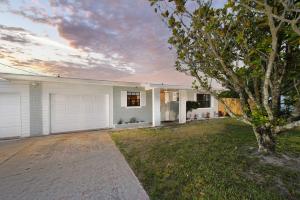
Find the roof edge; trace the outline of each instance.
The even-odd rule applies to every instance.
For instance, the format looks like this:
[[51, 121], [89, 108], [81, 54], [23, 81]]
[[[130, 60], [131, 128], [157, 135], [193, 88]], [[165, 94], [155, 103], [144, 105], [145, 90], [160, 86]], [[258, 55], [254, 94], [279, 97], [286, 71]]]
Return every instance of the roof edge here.
[[5, 73], [1, 73], [0, 71], [0, 79], [11, 80], [29, 81], [46, 82], [68, 83], [75, 83], [100, 85], [117, 86], [123, 86], [144, 87], [156, 88], [181, 89], [192, 89], [191, 87], [182, 85], [176, 85], [168, 84], [160, 83], [162, 84], [154, 83], [130, 82], [123, 81], [107, 80], [87, 79], [83, 78], [67, 77], [60, 77], [41, 75], [31, 75], [23, 74]]

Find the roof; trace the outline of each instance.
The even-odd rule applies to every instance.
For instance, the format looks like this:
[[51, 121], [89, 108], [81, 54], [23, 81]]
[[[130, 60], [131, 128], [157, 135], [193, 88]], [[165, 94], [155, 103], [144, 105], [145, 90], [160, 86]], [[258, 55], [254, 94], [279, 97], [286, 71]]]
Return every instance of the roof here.
[[56, 77], [52, 76], [34, 75], [17, 74], [7, 73], [0, 73], [0, 81], [1, 79], [8, 80], [23, 81], [42, 82], [50, 82], [63, 83], [84, 84], [100, 85], [115, 86], [139, 87], [143, 87], [151, 89], [152, 88], [176, 89], [191, 89], [191, 87], [190, 86], [178, 85], [162, 84], [150, 83], [128, 82], [122, 81], [100, 80], [92, 79], [72, 78], [68, 77]]

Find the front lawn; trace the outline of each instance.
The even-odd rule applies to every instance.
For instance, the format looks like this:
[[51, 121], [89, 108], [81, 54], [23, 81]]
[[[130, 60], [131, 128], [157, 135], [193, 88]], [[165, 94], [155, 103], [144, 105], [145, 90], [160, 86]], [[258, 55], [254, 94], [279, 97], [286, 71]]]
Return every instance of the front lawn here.
[[113, 132], [112, 137], [148, 193], [151, 199], [163, 200], [204, 199], [234, 199], [239, 200], [246, 199], [261, 200], [278, 199], [300, 199], [300, 171], [299, 166], [300, 160], [300, 130], [291, 131], [278, 140], [278, 155], [267, 158], [256, 154], [256, 141], [250, 127], [243, 124], [232, 119], [217, 119], [161, 128], [135, 129]]

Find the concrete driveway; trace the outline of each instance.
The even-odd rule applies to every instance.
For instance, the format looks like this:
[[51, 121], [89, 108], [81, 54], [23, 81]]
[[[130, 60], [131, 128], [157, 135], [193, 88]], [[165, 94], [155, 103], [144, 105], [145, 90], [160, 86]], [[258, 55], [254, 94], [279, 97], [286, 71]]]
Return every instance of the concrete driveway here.
[[30, 200], [41, 199], [89, 199], [112, 200], [116, 199], [125, 200], [145, 200], [149, 198], [125, 160], [107, 133], [98, 131], [100, 132], [89, 132], [58, 135], [10, 141], [0, 141], [0, 200], [17, 199], [26, 199]]

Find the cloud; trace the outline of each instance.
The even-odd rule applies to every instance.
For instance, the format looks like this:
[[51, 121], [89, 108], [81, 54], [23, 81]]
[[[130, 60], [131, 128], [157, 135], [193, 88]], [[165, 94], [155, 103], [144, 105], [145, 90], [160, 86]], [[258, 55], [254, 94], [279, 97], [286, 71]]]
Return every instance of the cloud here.
[[155, 14], [146, 1], [119, 1], [121, 0], [109, 1], [106, 0], [102, 1], [89, 1], [88, 3], [82, 1], [74, 5], [63, 1], [58, 4], [59, 9], [67, 8], [72, 11], [67, 17], [63, 17], [58, 25], [58, 31], [61, 36], [69, 41], [71, 45], [77, 48], [87, 48], [107, 54], [117, 53], [122, 56], [125, 62], [132, 62], [141, 67], [135, 70], [139, 73], [147, 72], [165, 67], [172, 67], [174, 60], [174, 55], [169, 51], [167, 43], [168, 31], [161, 23], [159, 19]]
[[11, 42], [19, 43], [22, 44], [26, 44], [30, 43], [29, 41], [19, 36], [7, 35], [4, 35], [0, 36], [0, 38], [1, 40], [5, 40]]
[[57, 25], [55, 24], [59, 23], [60, 19], [59, 17], [53, 17], [46, 15], [48, 14], [34, 7], [30, 7], [24, 10], [11, 10], [10, 12], [17, 15], [21, 16], [25, 18], [27, 18], [33, 21], [38, 23], [42, 23], [52, 25]]
[[[15, 60], [24, 61], [23, 65], [29, 66], [41, 66], [39, 67], [31, 67], [41, 71], [45, 70], [51, 73], [60, 73], [72, 75], [80, 74], [80, 76], [115, 77], [123, 80], [130, 79], [129, 77], [148, 77], [149, 74], [156, 76], [163, 74], [160, 80], [171, 80], [173, 72], [175, 72], [174, 63], [176, 56], [174, 52], [170, 51], [167, 41], [170, 34], [167, 28], [161, 21], [161, 20], [154, 12], [148, 1], [134, 0], [92, 0], [78, 1], [52, 0], [46, 3], [24, 0], [23, 3], [9, 7], [9, 12], [30, 20], [36, 24], [45, 24], [51, 26], [56, 30], [58, 35], [64, 42], [58, 41], [55, 39], [31, 33], [23, 32], [21, 37], [10, 34], [13, 38], [6, 37], [6, 42], [15, 43], [15, 48], [24, 51], [27, 57], [26, 59], [19, 54], [15, 55]], [[13, 30], [15, 27], [11, 27], [10, 33], [25, 31], [23, 30]], [[27, 40], [31, 41], [23, 48], [19, 47], [24, 42], [28, 42]], [[36, 52], [38, 48], [43, 48], [45, 52]], [[33, 62], [34, 59], [39, 59], [41, 62]]]
[[0, 39], [3, 41], [7, 41], [9, 42], [22, 44], [22, 45], [30, 43], [30, 41], [24, 37], [24, 33], [26, 33], [27, 32], [23, 29], [18, 27], [11, 27], [0, 25]]
[[57, 42], [46, 37], [37, 35], [27, 30], [13, 27], [0, 26], [0, 33], [1, 37], [0, 44], [1, 47], [0, 52], [1, 58], [5, 58], [7, 60], [14, 66], [39, 69], [42, 71], [46, 71], [51, 72], [50, 68], [55, 68], [55, 74], [59, 71], [66, 74], [70, 71], [80, 69], [89, 70], [87, 69], [95, 68], [102, 72], [110, 72], [118, 77], [118, 74], [131, 74], [135, 72], [133, 63], [125, 63], [116, 54], [109, 56], [99, 53], [73, 48], [65, 44]]
[[9, 1], [7, 0], [0, 0], [0, 4], [3, 4], [8, 5], [9, 3]]

